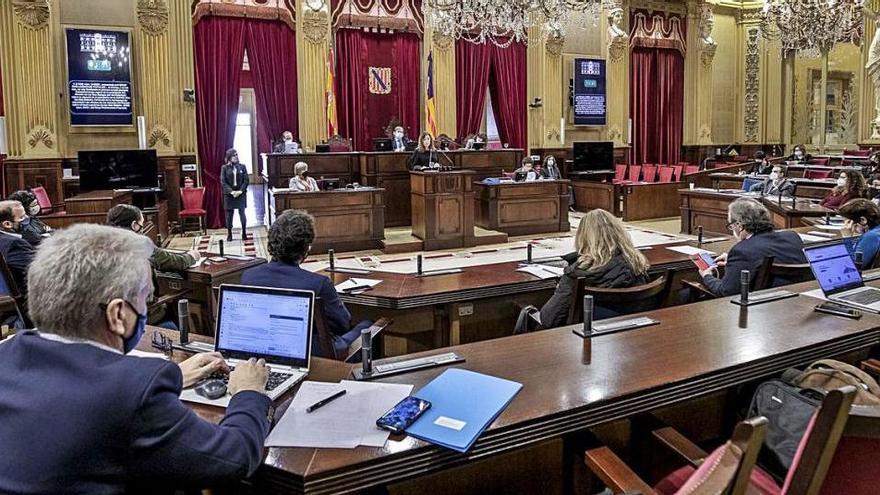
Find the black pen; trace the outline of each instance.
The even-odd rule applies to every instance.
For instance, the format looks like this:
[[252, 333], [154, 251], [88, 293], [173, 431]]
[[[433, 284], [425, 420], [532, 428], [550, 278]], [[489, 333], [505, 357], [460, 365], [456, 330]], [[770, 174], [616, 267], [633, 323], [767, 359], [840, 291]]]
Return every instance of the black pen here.
[[343, 389], [327, 398], [321, 400], [310, 406], [306, 408], [306, 412], [310, 413], [340, 397], [346, 394], [346, 390]]
[[363, 285], [360, 285], [342, 289], [343, 292], [352, 292], [360, 290], [365, 290], [370, 289], [373, 287], [371, 285], [367, 284]]

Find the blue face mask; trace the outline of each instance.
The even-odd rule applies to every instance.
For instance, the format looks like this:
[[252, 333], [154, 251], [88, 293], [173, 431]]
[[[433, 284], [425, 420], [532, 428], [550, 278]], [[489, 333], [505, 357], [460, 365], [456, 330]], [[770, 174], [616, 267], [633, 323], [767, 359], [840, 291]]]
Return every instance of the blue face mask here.
[[127, 354], [137, 347], [139, 342], [145, 333], [145, 329], [148, 317], [147, 315], [138, 313], [134, 305], [126, 301], [126, 302], [137, 315], [138, 316], [134, 330], [131, 336], [123, 339], [123, 350], [124, 354]]

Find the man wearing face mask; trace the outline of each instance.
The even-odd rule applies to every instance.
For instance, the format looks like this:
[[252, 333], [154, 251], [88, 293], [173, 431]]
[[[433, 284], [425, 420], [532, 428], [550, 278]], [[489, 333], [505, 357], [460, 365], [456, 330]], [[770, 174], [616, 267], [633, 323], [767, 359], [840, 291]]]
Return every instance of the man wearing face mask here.
[[0, 441], [6, 456], [0, 466], [0, 493], [124, 493], [134, 488], [155, 493], [186, 485], [196, 488], [239, 480], [253, 474], [261, 464], [271, 402], [264, 392], [268, 374], [265, 364], [254, 360], [238, 365], [230, 374], [228, 389], [233, 396], [219, 424], [205, 422], [179, 400], [180, 390], [227, 366], [217, 353], [200, 354], [177, 364], [169, 360], [126, 356], [144, 335], [146, 305], [152, 291], [148, 258], [154, 249], [147, 237], [105, 226], [81, 223], [64, 229], [43, 242], [28, 275], [32, 290], [30, 316], [37, 328], [19, 334], [0, 346]]
[[880, 250], [880, 208], [871, 201], [863, 198], [858, 198], [849, 201], [840, 208], [837, 213], [845, 218], [843, 234], [847, 236], [860, 236], [852, 249], [853, 253], [862, 252], [862, 268], [871, 268]]
[[20, 202], [25, 208], [27, 218], [21, 223], [21, 236], [34, 247], [38, 246], [43, 239], [51, 234], [52, 229], [38, 218], [41, 208], [35, 194], [29, 191], [21, 190], [11, 194], [8, 199]]
[[777, 196], [781, 194], [784, 198], [793, 196], [795, 186], [786, 176], [786, 167], [782, 165], [774, 165], [768, 178], [764, 182], [752, 185], [749, 190], [751, 192], [758, 192], [766, 196]]
[[393, 133], [392, 144], [392, 149], [396, 152], [401, 152], [406, 151], [406, 145], [407, 141], [404, 135], [404, 129], [400, 126], [396, 126]]
[[[715, 259], [717, 265], [725, 269], [722, 277], [718, 269], [711, 267], [699, 272], [704, 285], [717, 296], [725, 296], [740, 293], [740, 274], [742, 270], [749, 270], [753, 286], [756, 279], [757, 272], [766, 256], [774, 256], [774, 262], [780, 264], [802, 264], [806, 262], [803, 252], [803, 243], [798, 234], [792, 231], [775, 231], [769, 212], [762, 204], [751, 198], [740, 198], [730, 204], [728, 210], [728, 227], [737, 241], [728, 253], [723, 253]], [[778, 286], [796, 282], [778, 277], [774, 279], [774, 285]]]
[[804, 145], [797, 145], [793, 148], [793, 152], [786, 160], [787, 162], [808, 163], [812, 158], [812, 156], [806, 153]]
[[285, 131], [282, 135], [282, 141], [276, 148], [276, 152], [288, 154], [298, 154], [302, 153], [302, 149], [300, 147], [298, 142], [293, 139], [293, 134], [289, 131]]
[[19, 289], [23, 294], [27, 294], [27, 272], [35, 253], [34, 247], [21, 236], [22, 224], [27, 218], [24, 207], [17, 201], [0, 201], [0, 252], [9, 267], [14, 280]]

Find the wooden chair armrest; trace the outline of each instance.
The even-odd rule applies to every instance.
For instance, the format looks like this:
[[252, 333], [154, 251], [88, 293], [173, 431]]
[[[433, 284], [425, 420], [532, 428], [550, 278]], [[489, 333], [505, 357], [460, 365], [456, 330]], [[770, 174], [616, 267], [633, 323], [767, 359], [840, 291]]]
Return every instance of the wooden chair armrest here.
[[[369, 328], [372, 338], [374, 339], [378, 336], [389, 326], [393, 323], [392, 319], [384, 317], [379, 317]], [[348, 363], [354, 362], [355, 358], [360, 355], [362, 345], [360, 338], [358, 338], [348, 348], [344, 361]]]
[[700, 293], [710, 298], [714, 298], [717, 296], [713, 293], [700, 282], [695, 282], [687, 280], [682, 280], [682, 286], [687, 287]]
[[876, 377], [880, 377], [880, 360], [876, 359], [869, 359], [861, 362], [861, 368], [868, 373]]
[[596, 476], [615, 494], [626, 493], [640, 493], [644, 495], [654, 495], [653, 489], [633, 472], [622, 460], [607, 447], [602, 447], [592, 449], [585, 451], [585, 463]]
[[702, 449], [672, 427], [665, 427], [651, 432], [658, 441], [683, 458], [694, 467], [698, 467], [709, 454]]

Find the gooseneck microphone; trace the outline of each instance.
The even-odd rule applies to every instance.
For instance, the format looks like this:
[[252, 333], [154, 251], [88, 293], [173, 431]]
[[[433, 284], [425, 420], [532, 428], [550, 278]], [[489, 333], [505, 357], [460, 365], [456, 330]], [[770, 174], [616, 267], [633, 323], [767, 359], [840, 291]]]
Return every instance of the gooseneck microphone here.
[[188, 335], [189, 329], [189, 323], [190, 317], [189, 304], [187, 299], [180, 299], [178, 302], [178, 319], [179, 339], [181, 344], [187, 344], [189, 341]]
[[423, 274], [423, 257], [420, 253], [416, 258], [417, 266], [417, 275], [420, 276]]
[[702, 227], [701, 225], [697, 227], [698, 239], [697, 237], [698, 246], [702, 246], [703, 242], [703, 225]]
[[362, 372], [364, 376], [370, 376], [372, 373], [372, 334], [370, 328], [366, 328], [361, 331], [361, 342]]
[[743, 305], [747, 305], [748, 301], [748, 297], [750, 285], [750, 274], [749, 270], [742, 270], [740, 276], [740, 303]]
[[219, 248], [219, 253], [220, 257], [225, 257], [224, 242], [223, 240], [219, 240], [218, 242]]
[[531, 265], [532, 264], [533, 256], [533, 246], [530, 242], [528, 245], [527, 243], [527, 264]]
[[329, 270], [331, 272], [335, 270], [335, 252], [332, 248], [328, 250]]
[[594, 310], [593, 305], [594, 303], [592, 295], [585, 295], [583, 301], [583, 333], [585, 338], [590, 336], [592, 332], [592, 328], [593, 312]]

